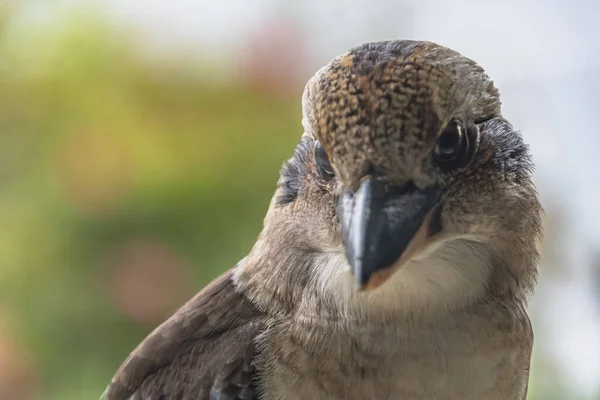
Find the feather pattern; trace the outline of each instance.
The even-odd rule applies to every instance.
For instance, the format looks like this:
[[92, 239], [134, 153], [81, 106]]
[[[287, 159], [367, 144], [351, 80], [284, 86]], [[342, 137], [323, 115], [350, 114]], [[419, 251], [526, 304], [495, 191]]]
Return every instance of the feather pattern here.
[[186, 400], [190, 399], [247, 400], [256, 399], [254, 358], [255, 354], [254, 340], [265, 328], [265, 316], [237, 291], [231, 279], [232, 271], [230, 270], [200, 292], [170, 318], [150, 334], [131, 354], [118, 371], [101, 400]]

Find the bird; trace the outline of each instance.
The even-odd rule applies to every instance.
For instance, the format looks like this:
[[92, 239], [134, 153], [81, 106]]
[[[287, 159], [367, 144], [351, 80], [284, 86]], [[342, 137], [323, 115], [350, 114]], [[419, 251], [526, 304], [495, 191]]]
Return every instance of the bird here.
[[292, 157], [283, 165], [258, 238], [248, 255], [193, 297], [140, 343], [119, 368], [103, 395], [103, 400], [182, 400], [201, 399], [280, 400], [363, 399], [386, 400], [524, 400], [527, 396], [534, 332], [526, 309], [537, 280], [543, 209], [533, 181], [533, 159], [521, 133], [502, 114], [499, 90], [481, 66], [456, 51], [429, 41], [391, 40], [361, 44], [332, 60], [307, 81], [302, 97], [302, 135]]

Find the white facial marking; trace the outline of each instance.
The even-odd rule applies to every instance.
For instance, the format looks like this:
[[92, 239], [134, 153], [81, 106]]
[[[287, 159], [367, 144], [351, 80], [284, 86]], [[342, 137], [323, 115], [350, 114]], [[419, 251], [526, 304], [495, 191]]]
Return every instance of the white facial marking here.
[[358, 292], [350, 272], [350, 267], [342, 250], [324, 252], [317, 260], [314, 266], [315, 283], [322, 298], [332, 302], [338, 302], [344, 313], [358, 313], [357, 317], [364, 314], [384, 312], [392, 314], [409, 312], [423, 314], [452, 309], [478, 296], [484, 289], [491, 270], [488, 256], [485, 251], [485, 245], [472, 236], [456, 236], [431, 244], [401, 266], [381, 287], [369, 292]]

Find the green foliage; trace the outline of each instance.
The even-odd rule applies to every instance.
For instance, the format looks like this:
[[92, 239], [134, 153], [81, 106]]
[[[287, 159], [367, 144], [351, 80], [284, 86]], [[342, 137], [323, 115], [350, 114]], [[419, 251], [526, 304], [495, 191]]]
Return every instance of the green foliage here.
[[[18, 40], [2, 35], [0, 41], [0, 93], [0, 312], [7, 322], [0, 325], [0, 339], [5, 338], [27, 362], [24, 374], [40, 399], [93, 399], [99, 396], [122, 360], [154, 325], [208, 281], [231, 266], [248, 252], [258, 233], [282, 163], [291, 154], [301, 132], [299, 91], [290, 99], [250, 89], [244, 82], [215, 84], [204, 66], [188, 65], [186, 70], [158, 66], [136, 54], [134, 45], [124, 43], [111, 31], [85, 20], [54, 31], [32, 33]], [[165, 283], [174, 299], [157, 301], [159, 311], [146, 311], [136, 318], [135, 299], [156, 298], [148, 289], [162, 290], [160, 284], [137, 287], [131, 273], [131, 257], [123, 256], [131, 246], [175, 261], [172, 274], [181, 277]], [[115, 280], [123, 280], [132, 291], [124, 295]], [[126, 295], [135, 297], [127, 303]]]

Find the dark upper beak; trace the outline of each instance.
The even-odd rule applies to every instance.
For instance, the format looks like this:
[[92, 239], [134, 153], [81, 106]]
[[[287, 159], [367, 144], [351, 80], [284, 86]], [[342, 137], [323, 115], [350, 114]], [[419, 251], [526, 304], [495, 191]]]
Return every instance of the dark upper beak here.
[[411, 183], [402, 187], [389, 186], [371, 177], [366, 177], [356, 192], [345, 192], [337, 205], [337, 213], [341, 224], [346, 254], [360, 289], [372, 289], [383, 283], [392, 273], [394, 264], [400, 264], [425, 245], [428, 238], [440, 230], [439, 211], [441, 207], [435, 207], [441, 202], [444, 192], [438, 188], [420, 189]]

